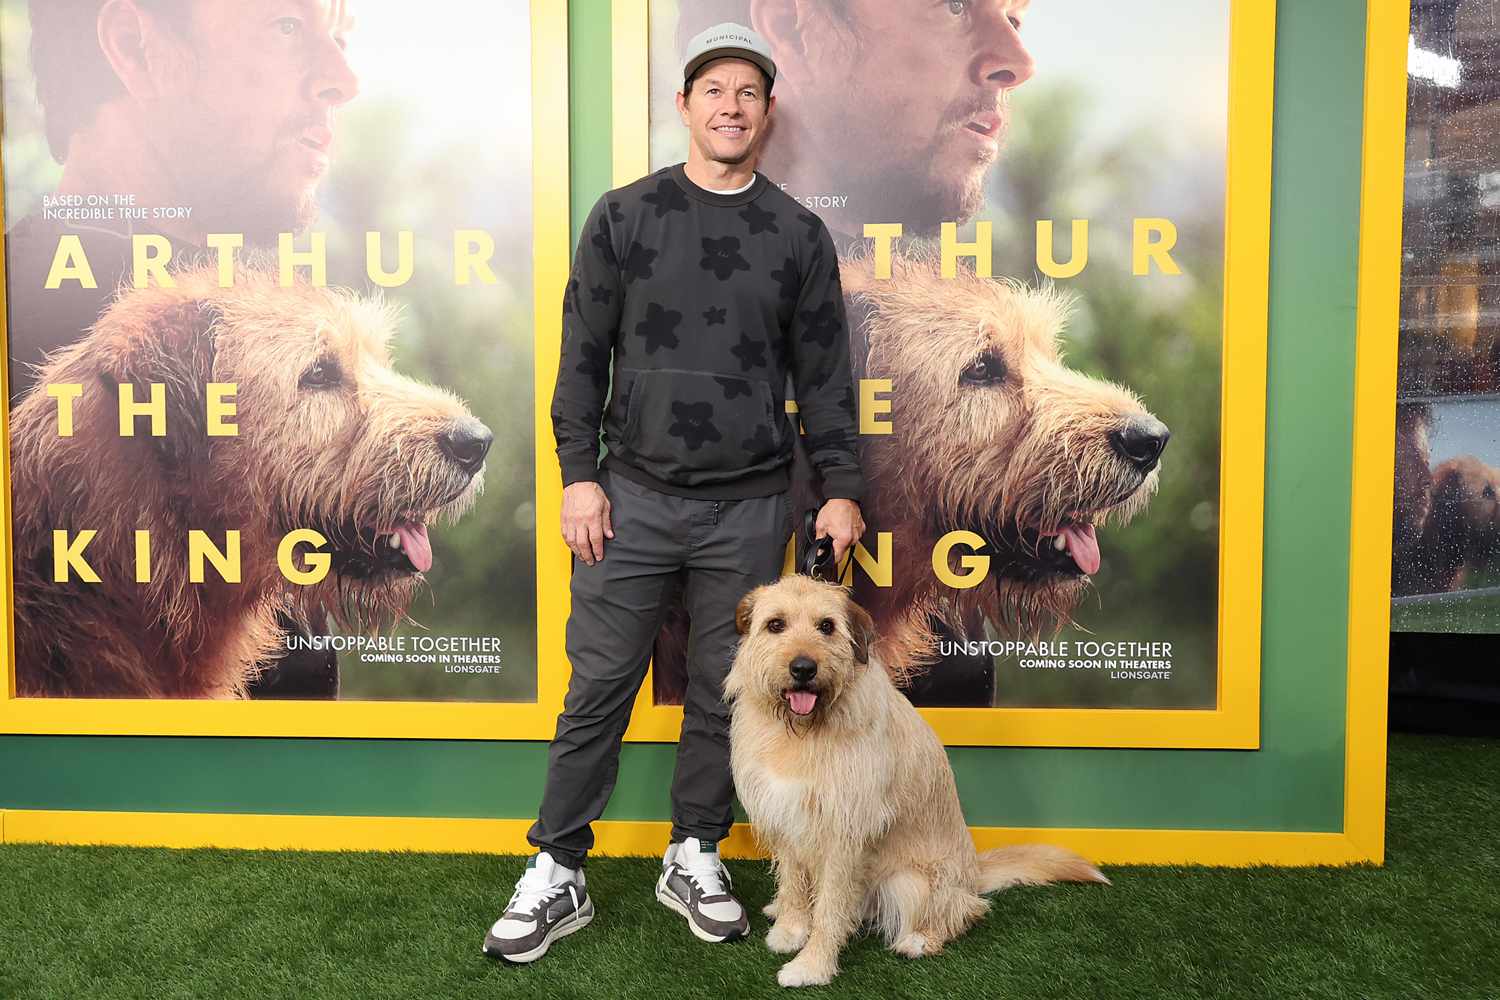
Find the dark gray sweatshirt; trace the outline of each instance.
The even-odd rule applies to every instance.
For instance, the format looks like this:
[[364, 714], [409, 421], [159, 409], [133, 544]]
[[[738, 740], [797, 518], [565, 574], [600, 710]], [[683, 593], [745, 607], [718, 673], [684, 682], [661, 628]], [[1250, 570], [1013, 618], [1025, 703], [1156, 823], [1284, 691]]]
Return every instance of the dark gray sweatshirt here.
[[785, 412], [787, 376], [791, 375], [811, 461], [822, 473], [827, 498], [861, 499], [864, 484], [857, 457], [855, 402], [848, 353], [848, 335], [835, 250], [823, 222], [758, 173], [749, 189], [736, 195], [711, 192], [689, 181], [680, 163], [603, 196], [588, 216], [565, 295], [562, 358], [551, 412], [564, 484], [596, 479], [601, 423], [609, 470], [667, 494], [708, 499], [736, 499], [769, 495], [787, 488], [795, 424]]

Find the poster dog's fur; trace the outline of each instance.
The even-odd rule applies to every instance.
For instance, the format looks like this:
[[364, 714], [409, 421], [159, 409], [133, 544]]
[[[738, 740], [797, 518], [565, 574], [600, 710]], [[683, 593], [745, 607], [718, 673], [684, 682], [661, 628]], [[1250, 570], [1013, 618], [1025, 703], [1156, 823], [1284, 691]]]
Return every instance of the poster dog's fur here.
[[[454, 395], [394, 373], [386, 347], [395, 317], [379, 302], [305, 284], [281, 287], [274, 275], [246, 268], [224, 289], [211, 268], [177, 274], [175, 286], [124, 291], [85, 337], [49, 358], [33, 391], [12, 413], [17, 685], [22, 696], [241, 697], [257, 666], [277, 651], [276, 612], [326, 610], [351, 628], [403, 613], [420, 583], [428, 523], [460, 515], [474, 500], [491, 434]], [[309, 588], [288, 583], [278, 566], [277, 549], [284, 533], [311, 527], [327, 538], [332, 571]], [[222, 550], [229, 530], [241, 534], [242, 578], [226, 583], [209, 566], [204, 584], [189, 581], [189, 529], [203, 531]], [[117, 386], [131, 383], [135, 400], [148, 399], [150, 382], [165, 385], [166, 435], [151, 437], [144, 419], [130, 438], [119, 434]], [[98, 532], [83, 553], [101, 582], [54, 583], [54, 530]], [[237, 383], [237, 436], [206, 434], [207, 384]], [[57, 404], [42, 387], [60, 383], [82, 384], [71, 437], [58, 436]], [[136, 583], [136, 531], [150, 531], [150, 583]]]
[[[1049, 625], [1063, 624], [1090, 583], [1080, 548], [1098, 553], [1095, 527], [1128, 520], [1143, 509], [1157, 488], [1160, 455], [1169, 433], [1128, 389], [1069, 369], [1060, 356], [1059, 339], [1070, 305], [1059, 293], [977, 276], [961, 267], [953, 278], [942, 278], [937, 261], [928, 255], [895, 255], [890, 279], [875, 279], [871, 260], [851, 260], [842, 265], [843, 284], [866, 341], [857, 356], [855, 377], [891, 379], [889, 434], [864, 436], [863, 465], [871, 485], [863, 509], [871, 529], [891, 532], [898, 562], [891, 587], [876, 587], [861, 579], [856, 596], [870, 609], [882, 637], [880, 659], [906, 671], [936, 659], [935, 620], [959, 638], [982, 617], [1015, 635], [1035, 635]], [[989, 578], [971, 589], [954, 589], [936, 578], [929, 560], [939, 539], [954, 530], [969, 530], [988, 542]], [[958, 571], [962, 549], [949, 555], [949, 567]], [[1132, 434], [1130, 449], [1120, 444], [1124, 433]]]
[[951, 768], [938, 738], [880, 666], [873, 621], [842, 587], [795, 575], [747, 593], [737, 609], [737, 627], [743, 637], [725, 687], [732, 704], [731, 757], [736, 789], [758, 836], [773, 854], [778, 893], [766, 912], [776, 921], [765, 940], [773, 951], [798, 954], [777, 975], [784, 987], [826, 983], [836, 974], [839, 951], [861, 922], [874, 923], [894, 952], [913, 958], [933, 954], [983, 916], [989, 905], [983, 894], [1013, 885], [1073, 881], [1108, 882], [1089, 861], [1060, 848], [1032, 844], [977, 853], [962, 814]]

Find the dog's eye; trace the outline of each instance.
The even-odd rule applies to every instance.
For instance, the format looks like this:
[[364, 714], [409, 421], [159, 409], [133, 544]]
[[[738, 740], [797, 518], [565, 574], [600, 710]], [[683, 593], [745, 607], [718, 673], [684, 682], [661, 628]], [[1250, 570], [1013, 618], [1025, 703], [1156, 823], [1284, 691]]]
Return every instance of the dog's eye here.
[[1496, 492], [1493, 486], [1487, 484], [1482, 491], [1482, 497], [1487, 500], [1493, 500], [1496, 496]]
[[1006, 367], [1003, 359], [997, 352], [987, 351], [970, 362], [960, 373], [960, 385], [990, 385], [1003, 381], [1006, 374]]
[[335, 359], [328, 358], [318, 360], [304, 372], [298, 385], [303, 388], [324, 388], [334, 386], [340, 382], [342, 375], [339, 364]]
[[766, 625], [766, 629], [773, 633], [779, 633], [783, 632], [786, 626], [784, 619], [778, 617], [774, 617], [767, 620]]
[[834, 634], [836, 630], [835, 624], [831, 618], [825, 618], [818, 623], [818, 629], [824, 636], [830, 636]]

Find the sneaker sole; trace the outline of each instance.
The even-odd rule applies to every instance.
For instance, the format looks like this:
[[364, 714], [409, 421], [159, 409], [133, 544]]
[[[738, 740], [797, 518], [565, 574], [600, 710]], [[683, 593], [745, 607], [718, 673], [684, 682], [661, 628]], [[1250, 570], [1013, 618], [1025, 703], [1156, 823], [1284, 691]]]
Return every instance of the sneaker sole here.
[[701, 940], [711, 943], [721, 943], [746, 937], [746, 933], [738, 933], [726, 935], [715, 935], [703, 929], [693, 920], [687, 907], [659, 883], [656, 889], [656, 898], [666, 906], [685, 918], [692, 933]]
[[594, 912], [593, 901], [590, 897], [587, 910], [579, 912], [571, 922], [555, 926], [537, 947], [527, 952], [512, 954], [506, 954], [491, 946], [492, 938], [487, 934], [482, 953], [490, 957], [497, 958], [512, 964], [529, 964], [545, 955], [554, 941], [580, 930], [591, 922]]

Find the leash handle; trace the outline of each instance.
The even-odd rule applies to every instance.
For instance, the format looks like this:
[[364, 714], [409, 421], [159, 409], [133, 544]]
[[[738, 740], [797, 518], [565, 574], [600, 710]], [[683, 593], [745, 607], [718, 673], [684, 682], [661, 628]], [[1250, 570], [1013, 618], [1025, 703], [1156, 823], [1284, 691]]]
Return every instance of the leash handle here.
[[816, 534], [816, 510], [806, 510], [803, 520], [803, 532], [806, 549], [799, 567], [799, 572], [810, 577], [838, 584], [852, 560], [852, 548], [842, 566], [835, 566], [834, 543], [830, 536]]

